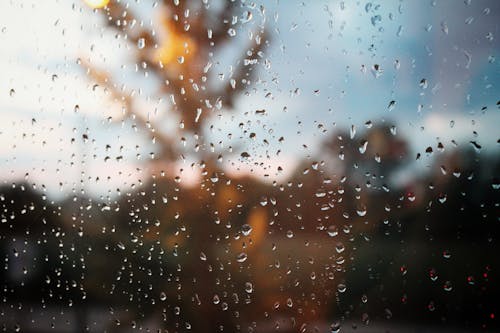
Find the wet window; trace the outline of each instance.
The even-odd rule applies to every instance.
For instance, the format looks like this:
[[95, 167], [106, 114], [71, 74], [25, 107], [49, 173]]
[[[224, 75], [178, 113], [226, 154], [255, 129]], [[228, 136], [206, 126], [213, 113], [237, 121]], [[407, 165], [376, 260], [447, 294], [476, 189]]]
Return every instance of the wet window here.
[[5, 1], [0, 4], [0, 309], [0, 329], [6, 332], [473, 332], [499, 330], [500, 134], [499, 2], [492, 0], [420, 1], [148, 0]]

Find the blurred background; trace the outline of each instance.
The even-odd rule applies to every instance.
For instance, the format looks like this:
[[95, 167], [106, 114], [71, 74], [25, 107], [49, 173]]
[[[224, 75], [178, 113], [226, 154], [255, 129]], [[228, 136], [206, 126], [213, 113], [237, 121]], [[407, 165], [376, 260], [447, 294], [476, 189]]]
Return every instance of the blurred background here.
[[357, 1], [136, 0], [8, 1], [0, 3], [0, 168], [0, 327], [7, 332], [448, 332], [495, 331], [499, 329], [498, 281], [500, 158], [499, 30], [500, 2], [492, 0], [438, 1]]

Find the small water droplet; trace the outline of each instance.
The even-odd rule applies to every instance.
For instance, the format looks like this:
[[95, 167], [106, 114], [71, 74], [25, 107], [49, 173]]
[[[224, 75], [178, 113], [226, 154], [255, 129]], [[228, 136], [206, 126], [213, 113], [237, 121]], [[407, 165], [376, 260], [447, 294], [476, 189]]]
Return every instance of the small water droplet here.
[[436, 270], [433, 268], [432, 267], [429, 271], [429, 277], [431, 280], [432, 281], [436, 281], [438, 279], [438, 275]]
[[341, 329], [341, 326], [339, 322], [334, 322], [336, 323], [331, 324], [330, 329], [330, 333], [340, 333]]
[[218, 179], [217, 173], [214, 172], [210, 178], [211, 182], [214, 183], [218, 182], [219, 178]]
[[245, 236], [246, 236], [250, 235], [253, 229], [252, 228], [249, 224], [244, 224], [241, 229], [242, 234]]
[[400, 37], [402, 35], [403, 31], [403, 27], [401, 24], [398, 28], [396, 35], [398, 37]]
[[443, 258], [448, 259], [452, 258], [451, 257], [451, 252], [447, 250], [444, 250], [443, 253]]
[[145, 39], [143, 38], [139, 38], [137, 42], [137, 47], [140, 49], [144, 49], [145, 45]]
[[391, 100], [388, 105], [388, 111], [392, 111], [395, 108], [396, 102], [395, 100]]
[[338, 242], [336, 245], [335, 249], [338, 254], [342, 253], [343, 251], [344, 253], [345, 248], [344, 244], [342, 242]]
[[327, 230], [327, 232], [330, 237], [334, 237], [338, 235], [338, 230], [337, 226], [333, 225], [330, 225]]
[[443, 290], [448, 292], [452, 291], [453, 287], [452, 286], [451, 281], [446, 281], [443, 286]]
[[367, 140], [362, 140], [360, 143], [360, 147], [359, 145], [358, 149], [361, 154], [364, 154], [365, 153], [367, 148], [368, 142]]
[[441, 28], [442, 32], [446, 34], [447, 36], [449, 32], [449, 29], [447, 24], [444, 20], [442, 23], [441, 21]]
[[250, 282], [246, 282], [245, 285], [245, 292], [248, 293], [252, 293], [253, 291], [253, 284]]
[[238, 257], [236, 258], [237, 262], [242, 263], [246, 261], [247, 259], [247, 254], [243, 252], [242, 252], [236, 256]]
[[429, 302], [427, 307], [430, 312], [433, 312], [435, 309], [435, 305], [433, 301]]

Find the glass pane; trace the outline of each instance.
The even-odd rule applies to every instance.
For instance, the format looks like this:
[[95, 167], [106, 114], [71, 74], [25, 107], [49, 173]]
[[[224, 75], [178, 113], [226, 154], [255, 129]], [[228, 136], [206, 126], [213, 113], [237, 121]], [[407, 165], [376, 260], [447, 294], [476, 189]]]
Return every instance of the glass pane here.
[[392, 1], [104, 0], [21, 0], [0, 3], [0, 103], [1, 179], [0, 190], [0, 327], [3, 331], [36, 332], [446, 332], [498, 331], [499, 327], [498, 259], [500, 166], [498, 41], [500, 1]]

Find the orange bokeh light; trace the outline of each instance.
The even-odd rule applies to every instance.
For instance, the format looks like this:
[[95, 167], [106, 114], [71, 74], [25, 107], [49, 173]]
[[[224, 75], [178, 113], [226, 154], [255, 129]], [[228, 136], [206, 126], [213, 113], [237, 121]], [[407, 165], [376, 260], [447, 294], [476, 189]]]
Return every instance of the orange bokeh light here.
[[176, 64], [179, 57], [183, 57], [185, 59], [189, 58], [196, 50], [196, 45], [193, 39], [186, 34], [178, 34], [172, 26], [170, 22], [165, 22], [165, 26], [166, 38], [162, 42], [160, 46], [156, 51], [154, 56], [155, 60], [160, 62], [166, 65], [169, 64]]

